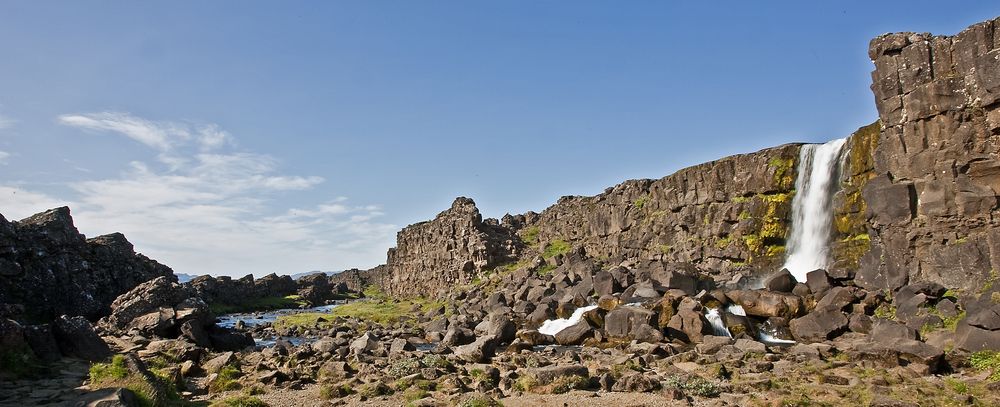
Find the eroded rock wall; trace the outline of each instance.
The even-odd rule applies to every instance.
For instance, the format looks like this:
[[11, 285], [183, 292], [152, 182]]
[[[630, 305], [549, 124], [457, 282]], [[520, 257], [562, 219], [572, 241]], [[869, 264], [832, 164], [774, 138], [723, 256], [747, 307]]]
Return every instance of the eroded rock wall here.
[[520, 254], [522, 243], [514, 234], [516, 226], [508, 223], [501, 225], [497, 219], [483, 219], [474, 202], [468, 198], [460, 197], [455, 200], [450, 208], [438, 214], [434, 220], [408, 226], [397, 233], [397, 246], [389, 250], [386, 267], [373, 269], [366, 278], [383, 287], [389, 294], [406, 296], [419, 295], [440, 295], [448, 292], [457, 285], [468, 284], [483, 271], [513, 261]]
[[749, 154], [737, 155], [683, 169], [672, 175], [656, 180], [636, 180], [624, 182], [594, 197], [564, 197], [556, 204], [537, 215], [529, 214], [520, 235], [543, 250], [545, 246], [561, 240], [584, 248], [587, 255], [610, 262], [654, 260], [678, 261], [696, 263], [710, 271], [727, 274], [737, 270], [775, 270], [783, 262], [800, 148], [798, 144], [789, 144]]
[[870, 228], [871, 250], [861, 260], [858, 282], [869, 288], [895, 289], [910, 281], [933, 281], [945, 286], [976, 290], [996, 278], [996, 270], [1000, 270], [1000, 225], [997, 219], [997, 194], [1000, 188], [1000, 18], [974, 25], [955, 36], [937, 36], [925, 33], [895, 33], [876, 37], [870, 44], [869, 54], [875, 65], [872, 88], [883, 127], [873, 152], [874, 176], [863, 191]]
[[163, 276], [176, 280], [170, 268], [135, 252], [133, 247], [120, 232], [88, 239], [76, 230], [68, 207], [63, 207], [44, 212], [20, 221], [10, 222], [0, 215], [0, 304], [17, 304], [23, 306], [25, 316], [33, 320], [48, 321], [62, 314], [85, 316], [91, 320], [110, 313], [109, 307], [115, 298], [144, 282]]

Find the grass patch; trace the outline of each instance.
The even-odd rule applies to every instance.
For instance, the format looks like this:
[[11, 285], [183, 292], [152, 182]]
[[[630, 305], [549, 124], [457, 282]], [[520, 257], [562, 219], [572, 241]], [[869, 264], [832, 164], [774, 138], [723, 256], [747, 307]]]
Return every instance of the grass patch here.
[[536, 226], [525, 229], [521, 236], [521, 238], [524, 243], [530, 246], [534, 246], [538, 244], [538, 237], [541, 230]]
[[542, 254], [543, 258], [551, 258], [560, 255], [564, 255], [571, 250], [571, 245], [565, 241], [560, 239], [556, 239], [548, 243], [545, 248]]
[[313, 327], [328, 328], [333, 326], [332, 319], [339, 317], [351, 317], [384, 325], [396, 323], [413, 321], [415, 316], [412, 310], [416, 304], [424, 312], [443, 306], [444, 302], [421, 298], [417, 298], [401, 300], [391, 300], [383, 295], [376, 295], [373, 299], [352, 302], [338, 306], [327, 313], [303, 313], [279, 317], [272, 325], [277, 329], [299, 327]]
[[240, 395], [213, 402], [209, 407], [269, 407], [269, 405], [257, 397], [246, 395]]
[[[136, 394], [140, 406], [147, 407], [157, 405], [184, 405], [174, 386], [168, 379], [154, 373], [155, 379], [159, 383], [151, 383], [138, 374], [133, 374], [126, 365], [126, 361], [124, 355], [114, 355], [109, 363], [93, 363], [89, 370], [89, 384], [91, 388], [96, 389], [115, 387], [123, 387], [132, 391]], [[161, 387], [165, 392], [165, 400], [154, 400], [157, 387]]]
[[236, 304], [215, 303], [208, 305], [211, 312], [217, 315], [261, 311], [279, 309], [308, 307], [309, 304], [298, 295], [288, 295], [290, 296], [278, 297], [280, 296], [250, 299], [244, 302]]
[[553, 270], [554, 270], [558, 267], [557, 266], [550, 264], [545, 264], [536, 270], [537, 275], [542, 276], [546, 276], [551, 274]]
[[972, 367], [978, 371], [988, 371], [990, 374], [987, 379], [992, 382], [996, 382], [1000, 381], [1000, 352], [985, 350], [973, 353], [970, 357], [969, 361]]
[[236, 367], [232, 365], [226, 365], [218, 373], [216, 378], [209, 384], [209, 392], [220, 392], [232, 390], [237, 390], [242, 387], [238, 380], [242, 376], [242, 372]]
[[878, 306], [874, 312], [874, 316], [880, 318], [891, 320], [896, 320], [896, 307], [890, 303], [886, 302]]
[[966, 383], [954, 378], [947, 377], [944, 378], [944, 382], [950, 389], [956, 393], [961, 394], [968, 394], [968, 387]]

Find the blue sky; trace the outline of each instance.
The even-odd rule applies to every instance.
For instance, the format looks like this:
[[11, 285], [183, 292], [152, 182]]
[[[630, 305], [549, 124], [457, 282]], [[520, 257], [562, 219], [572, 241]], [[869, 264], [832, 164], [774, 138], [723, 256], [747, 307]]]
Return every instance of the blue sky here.
[[81, 231], [91, 236], [117, 231], [125, 233], [140, 251], [184, 273], [244, 275], [367, 267], [382, 263], [399, 227], [433, 217], [459, 195], [473, 197], [487, 217], [543, 209], [563, 195], [591, 195], [628, 178], [658, 178], [692, 164], [789, 142], [820, 142], [844, 136], [877, 118], [869, 88], [871, 65], [866, 52], [869, 38], [888, 31], [917, 31], [951, 35], [973, 23], [1000, 15], [997, 2], [767, 2], [761, 2], [447, 1], [258, 2], [254, 1], [104, 2], [1, 2], [0, 12], [0, 213], [13, 220], [59, 204], [70, 204]]

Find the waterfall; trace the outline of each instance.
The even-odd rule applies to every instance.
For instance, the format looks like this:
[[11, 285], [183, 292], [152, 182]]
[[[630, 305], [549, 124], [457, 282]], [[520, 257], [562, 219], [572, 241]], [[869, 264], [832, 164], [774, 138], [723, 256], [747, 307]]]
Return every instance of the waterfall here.
[[545, 321], [538, 330], [539, 333], [547, 335], [555, 335], [564, 329], [574, 325], [582, 319], [584, 313], [585, 313], [598, 307], [595, 305], [576, 309], [568, 319], [557, 319]]
[[805, 145], [801, 147], [793, 204], [791, 235], [788, 241], [788, 255], [784, 265], [798, 281], [805, 282], [807, 272], [828, 267], [829, 240], [833, 221], [832, 200], [834, 194], [839, 186], [838, 182], [842, 149], [847, 139], [837, 139], [821, 145]]
[[712, 327], [714, 332], [714, 335], [718, 336], [733, 337], [729, 331], [725, 325], [722, 319], [718, 308], [707, 308], [705, 314], [706, 319], [708, 320]]

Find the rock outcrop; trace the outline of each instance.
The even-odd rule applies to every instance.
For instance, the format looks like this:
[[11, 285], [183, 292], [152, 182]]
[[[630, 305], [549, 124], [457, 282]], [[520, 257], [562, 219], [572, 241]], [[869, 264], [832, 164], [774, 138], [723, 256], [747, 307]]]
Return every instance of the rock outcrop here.
[[937, 36], [925, 33], [895, 33], [877, 37], [870, 43], [869, 54], [875, 65], [872, 88], [883, 128], [872, 150], [875, 176], [864, 190], [870, 229], [871, 250], [861, 261], [858, 283], [870, 288], [896, 289], [911, 281], [932, 281], [950, 287], [976, 291], [992, 278], [990, 270], [1000, 270], [1000, 222], [996, 216], [1000, 183], [1000, 46], [1000, 19], [974, 25], [954, 36]]
[[20, 221], [10, 222], [0, 215], [0, 303], [23, 305], [24, 318], [44, 322], [49, 321], [60, 315], [82, 315], [92, 320], [110, 313], [109, 306], [116, 297], [144, 282], [162, 276], [174, 278], [170, 268], [135, 252], [133, 246], [119, 233], [87, 239], [75, 229], [69, 208], [62, 207], [44, 212]]
[[383, 287], [389, 294], [406, 296], [417, 295], [443, 295], [456, 285], [467, 284], [483, 271], [516, 260], [523, 246], [522, 241], [514, 233], [517, 227], [508, 217], [502, 224], [495, 219], [483, 219], [472, 199], [460, 197], [455, 200], [450, 209], [442, 212], [433, 220], [408, 226], [397, 233], [397, 246], [389, 250], [385, 267], [371, 270], [369, 279]]

